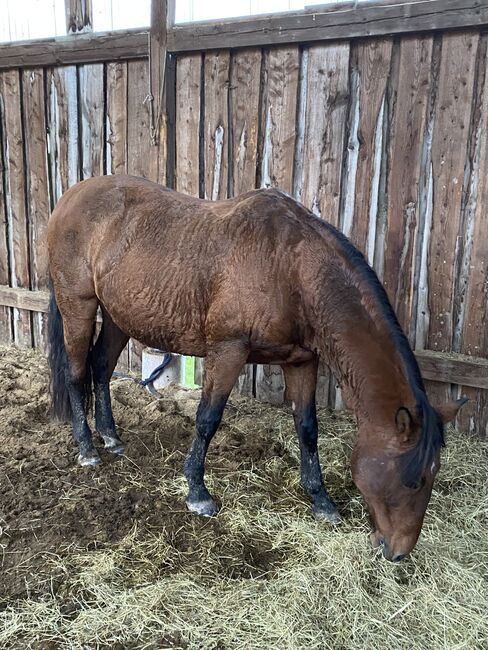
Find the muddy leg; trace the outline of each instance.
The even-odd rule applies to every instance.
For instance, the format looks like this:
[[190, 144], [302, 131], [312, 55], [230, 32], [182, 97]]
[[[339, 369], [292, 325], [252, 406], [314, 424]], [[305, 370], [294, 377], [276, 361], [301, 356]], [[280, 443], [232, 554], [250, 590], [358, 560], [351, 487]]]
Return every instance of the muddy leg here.
[[93, 327], [97, 305], [95, 300], [81, 301], [76, 313], [83, 313], [85, 317], [77, 317], [74, 313], [64, 320], [64, 334], [68, 365], [66, 369], [66, 380], [72, 412], [72, 418], [73, 434], [79, 449], [78, 463], [83, 466], [97, 465], [101, 462], [92, 440], [92, 434], [87, 421], [86, 406], [91, 390], [91, 384], [88, 363], [88, 355], [93, 333]]
[[296, 430], [298, 435], [301, 455], [301, 476], [303, 487], [313, 501], [312, 512], [317, 519], [324, 519], [335, 524], [341, 521], [335, 505], [329, 496], [324, 486], [317, 448], [318, 428], [316, 414], [315, 396], [318, 360], [313, 360], [298, 366], [288, 365], [282, 365], [286, 386], [286, 398], [291, 401]]
[[117, 433], [112, 411], [110, 392], [110, 379], [116, 365], [119, 356], [128, 341], [129, 337], [120, 330], [105, 310], [103, 310], [103, 324], [95, 346], [91, 354], [91, 365], [93, 374], [95, 398], [95, 414], [96, 430], [103, 440], [106, 449], [115, 454], [124, 454], [124, 445]]
[[227, 343], [214, 347], [205, 360], [204, 382], [201, 401], [198, 408], [196, 422], [196, 434], [184, 466], [184, 474], [188, 482], [189, 491], [186, 503], [190, 511], [206, 516], [215, 515], [218, 511], [218, 507], [206, 487], [204, 480], [205, 458], [210, 442], [218, 427], [229, 395], [247, 358], [247, 351], [241, 343]]

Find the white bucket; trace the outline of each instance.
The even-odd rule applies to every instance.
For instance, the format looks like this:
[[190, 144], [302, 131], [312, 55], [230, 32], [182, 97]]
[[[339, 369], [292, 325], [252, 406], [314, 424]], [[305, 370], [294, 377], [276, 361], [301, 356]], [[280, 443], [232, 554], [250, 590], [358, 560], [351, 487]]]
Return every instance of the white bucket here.
[[[160, 389], [172, 383], [182, 385], [184, 381], [184, 357], [178, 354], [172, 354], [171, 360], [160, 375], [153, 383], [154, 389]], [[165, 352], [152, 348], [145, 348], [142, 353], [142, 380], [147, 379], [151, 374], [163, 361]]]

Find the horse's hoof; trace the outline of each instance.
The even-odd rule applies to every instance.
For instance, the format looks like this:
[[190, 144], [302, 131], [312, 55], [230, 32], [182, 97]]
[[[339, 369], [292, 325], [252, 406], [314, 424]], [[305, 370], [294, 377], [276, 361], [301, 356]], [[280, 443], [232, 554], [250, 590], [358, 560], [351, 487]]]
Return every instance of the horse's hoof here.
[[192, 501], [186, 500], [186, 504], [189, 511], [201, 516], [210, 517], [217, 515], [219, 509], [216, 503], [212, 500], [196, 501]]
[[123, 455], [125, 451], [125, 447], [123, 443], [120, 439], [115, 438], [111, 438], [105, 437], [104, 442], [105, 449], [109, 452], [113, 454], [119, 455]]
[[102, 462], [97, 452], [92, 452], [86, 455], [79, 454], [78, 459], [78, 464], [83, 467], [97, 466]]
[[313, 506], [312, 511], [314, 518], [319, 521], [325, 521], [331, 524], [336, 525], [340, 524], [343, 520], [336, 509], [324, 509], [319, 507]]

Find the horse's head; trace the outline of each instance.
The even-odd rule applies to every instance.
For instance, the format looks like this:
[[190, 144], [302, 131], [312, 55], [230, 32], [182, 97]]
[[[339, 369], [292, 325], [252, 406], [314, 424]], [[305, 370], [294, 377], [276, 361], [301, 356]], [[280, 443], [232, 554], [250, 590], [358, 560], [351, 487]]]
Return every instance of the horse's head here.
[[358, 439], [352, 455], [352, 468], [353, 478], [368, 506], [375, 529], [370, 537], [373, 547], [381, 547], [385, 558], [392, 561], [399, 561], [412, 551], [418, 539], [436, 475], [440, 466], [440, 448], [443, 444], [443, 425], [452, 420], [466, 400], [462, 399], [435, 409], [425, 400], [413, 413], [406, 408], [399, 408], [389, 428], [373, 426], [366, 421], [359, 423]]

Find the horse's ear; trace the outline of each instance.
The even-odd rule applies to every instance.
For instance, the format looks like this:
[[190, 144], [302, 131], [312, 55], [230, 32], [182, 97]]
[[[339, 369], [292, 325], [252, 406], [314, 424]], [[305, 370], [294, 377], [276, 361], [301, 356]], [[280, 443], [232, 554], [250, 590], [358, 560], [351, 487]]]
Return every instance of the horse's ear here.
[[457, 400], [456, 400], [435, 408], [441, 419], [444, 424], [446, 424], [454, 419], [460, 409], [465, 403], [469, 401], [468, 397], [463, 397]]
[[413, 419], [409, 411], [406, 407], [402, 407], [397, 410], [396, 416], [396, 423], [397, 431], [401, 438], [403, 442], [408, 442], [411, 436], [413, 427], [412, 428]]

